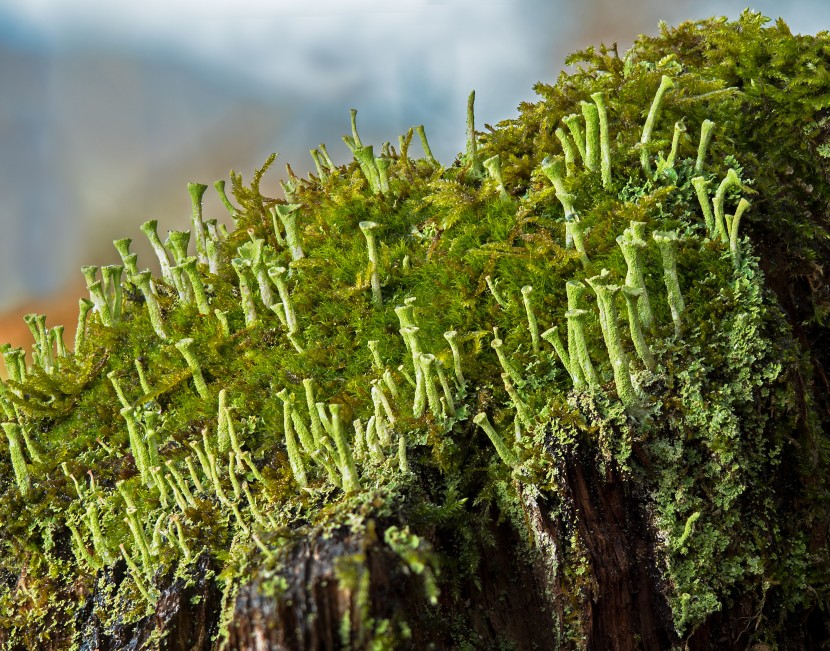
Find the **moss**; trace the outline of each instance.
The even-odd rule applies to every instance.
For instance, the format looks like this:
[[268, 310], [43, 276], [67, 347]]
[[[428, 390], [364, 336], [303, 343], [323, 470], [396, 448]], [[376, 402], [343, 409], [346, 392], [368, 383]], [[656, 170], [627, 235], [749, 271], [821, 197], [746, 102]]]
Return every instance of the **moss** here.
[[[796, 278], [827, 254], [827, 125], [830, 43], [825, 35], [801, 37], [750, 12], [736, 22], [704, 20], [640, 39], [624, 58], [604, 47], [575, 54], [555, 86], [537, 85], [540, 100], [485, 134], [472, 132], [468, 155], [448, 168], [385, 148], [379, 165], [354, 131], [356, 161], [305, 180], [290, 176], [285, 202], [262, 194], [271, 157], [248, 185], [232, 174], [235, 231], [214, 236], [201, 225], [201, 185], [192, 184], [200, 263], [166, 280], [126, 277], [117, 320], [90, 311], [79, 351], [52, 358], [39, 348], [39, 362], [2, 386], [0, 402], [42, 455], [14, 445], [0, 453], [0, 572], [0, 627], [4, 646], [38, 646], [50, 638], [81, 639], [77, 615], [93, 592], [104, 626], [145, 618], [164, 583], [206, 551], [225, 589], [225, 634], [234, 593], [255, 575], [272, 577], [261, 588], [278, 596], [289, 588], [281, 569], [299, 536], [330, 537], [343, 527], [367, 537], [369, 522], [386, 521], [383, 540], [403, 572], [419, 577], [424, 604], [456, 603], [481, 559], [479, 516], [492, 507], [521, 532], [521, 486], [547, 499], [567, 530], [558, 564], [564, 598], [562, 645], [585, 640], [579, 595], [590, 589], [590, 560], [567, 505], [564, 463], [573, 451], [596, 450], [592, 463], [616, 470], [644, 497], [657, 538], [657, 556], [677, 635], [688, 636], [713, 614], [746, 597], [759, 608], [758, 642], [782, 635], [767, 614], [804, 612], [828, 601], [826, 552], [809, 533], [826, 516], [827, 459], [806, 351], [763, 272], [779, 261]], [[552, 348], [538, 341], [537, 326], [568, 331], [566, 282], [601, 278], [623, 285], [631, 272], [616, 239], [632, 225], [645, 234], [634, 274], [650, 309], [625, 309], [622, 297], [609, 291], [602, 311], [589, 293], [581, 301], [587, 351], [568, 350], [571, 368], [582, 354], [597, 371], [589, 386], [564, 371]], [[364, 551], [338, 560], [336, 579], [356, 596], [341, 624], [343, 636], [364, 629], [359, 648], [391, 648], [415, 633], [418, 618], [370, 616]], [[728, 176], [714, 211], [734, 212], [744, 196], [753, 200], [740, 228], [749, 236], [717, 237], [700, 206]], [[830, 305], [826, 284], [814, 274], [801, 327], [821, 333]], [[646, 338], [654, 359], [643, 366], [621, 321], [647, 312]], [[547, 156], [565, 154], [563, 188], [575, 212], [567, 216], [544, 170]], [[303, 381], [311, 379], [319, 403], [335, 406], [344, 433], [332, 432], [326, 411], [305, 408]], [[445, 626], [458, 645], [477, 643], [469, 621], [447, 610]], [[115, 378], [135, 416], [133, 447], [110, 375]], [[140, 473], [136, 445], [151, 445], [159, 470]], [[674, 264], [668, 265], [651, 234], [673, 232]], [[387, 413], [369, 381], [400, 388]], [[473, 424], [474, 417], [491, 422], [501, 439], [495, 448]], [[427, 382], [429, 409], [413, 409], [415, 383]], [[563, 130], [564, 122], [591, 159], [580, 165]], [[123, 544], [131, 567], [106, 583]], [[693, 137], [708, 120], [716, 125], [707, 150]], [[407, 304], [415, 325], [402, 333], [395, 307]], [[764, 261], [772, 243], [779, 243], [787, 257]], [[195, 272], [198, 304], [184, 299]], [[227, 452], [228, 422], [240, 448]], [[366, 223], [378, 225], [367, 255]], [[187, 362], [173, 347], [184, 341], [190, 345]], [[30, 487], [21, 494], [19, 476], [27, 467]], [[663, 266], [674, 269], [667, 295]], [[567, 245], [577, 223], [578, 250]], [[295, 417], [282, 411], [294, 395]], [[807, 458], [791, 442], [812, 446]], [[213, 311], [226, 314], [227, 331]], [[499, 381], [505, 363], [511, 381]], [[297, 484], [297, 462], [306, 470]]]

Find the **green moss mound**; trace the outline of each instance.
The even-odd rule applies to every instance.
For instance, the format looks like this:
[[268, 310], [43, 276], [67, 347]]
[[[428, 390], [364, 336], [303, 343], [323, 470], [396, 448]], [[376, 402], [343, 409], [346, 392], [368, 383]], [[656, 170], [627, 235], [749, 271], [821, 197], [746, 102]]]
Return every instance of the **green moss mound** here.
[[[827, 437], [828, 291], [822, 266], [829, 258], [830, 38], [793, 36], [784, 24], [747, 12], [738, 20], [688, 23], [641, 40], [623, 57], [607, 47], [578, 53], [554, 86], [538, 85], [539, 101], [484, 134], [474, 130], [471, 97], [468, 148], [450, 167], [434, 161], [422, 128], [373, 149], [354, 132], [344, 138], [356, 160], [335, 167], [324, 148], [313, 152], [318, 175], [284, 182], [285, 200], [271, 198], [262, 178], [273, 157], [248, 185], [232, 175], [231, 232], [202, 217], [203, 186], [192, 184], [193, 230], [159, 242], [152, 222], [144, 226], [158, 252], [162, 275], [151, 278], [119, 240], [124, 266], [86, 269], [91, 299], [83, 299], [74, 352], [63, 346], [63, 331], [32, 315], [33, 361], [6, 345], [3, 351], [9, 378], [0, 388], [5, 437], [0, 456], [0, 639], [7, 648], [79, 647], [86, 643], [89, 612], [109, 631], [150, 617], [171, 582], [205, 575], [224, 596], [221, 621], [212, 629], [217, 645], [227, 638], [237, 591], [256, 576], [261, 590], [277, 596], [291, 588], [290, 558], [301, 541], [349, 532], [380, 544], [421, 599], [417, 609], [375, 616], [366, 585], [366, 549], [356, 546], [338, 562], [336, 577], [354, 595], [352, 620], [341, 623], [341, 643], [356, 648], [404, 648], [432, 625], [455, 647], [481, 648], [471, 617], [458, 607], [496, 540], [484, 522], [499, 521], [518, 533], [516, 549], [528, 564], [553, 561], [556, 606], [546, 647], [577, 647], [592, 640], [584, 604], [603, 598], [589, 539], [573, 501], [572, 462], [577, 456], [603, 476], [621, 481], [640, 505], [651, 553], [642, 561], [666, 606], [672, 645], [688, 641], [716, 619], [742, 616], [740, 643], [783, 643], [827, 616]], [[535, 500], [558, 528], [556, 558], [549, 557], [527, 513]]]

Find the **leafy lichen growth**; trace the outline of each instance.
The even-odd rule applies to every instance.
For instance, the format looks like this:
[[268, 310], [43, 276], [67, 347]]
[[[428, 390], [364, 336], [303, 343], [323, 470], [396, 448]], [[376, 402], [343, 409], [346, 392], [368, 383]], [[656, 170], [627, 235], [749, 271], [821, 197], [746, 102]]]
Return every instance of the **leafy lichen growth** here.
[[[764, 280], [770, 238], [786, 247], [788, 271], [813, 263], [826, 246], [827, 167], [828, 37], [797, 37], [749, 12], [739, 20], [692, 22], [639, 41], [624, 58], [605, 48], [578, 53], [555, 86], [537, 86], [541, 100], [485, 134], [474, 131], [471, 95], [467, 153], [448, 168], [433, 159], [421, 126], [424, 160], [409, 154], [412, 131], [376, 152], [361, 141], [352, 114], [351, 164], [335, 167], [324, 148], [313, 153], [319, 175], [284, 181], [285, 200], [267, 197], [261, 186], [272, 156], [248, 186], [232, 174], [235, 207], [216, 184], [236, 227], [229, 233], [202, 219], [203, 184], [192, 184], [193, 234], [170, 234], [167, 252], [150, 221], [145, 226], [161, 264], [162, 278], [140, 271], [125, 239], [116, 243], [127, 270], [86, 268], [91, 302], [83, 302], [74, 352], [62, 347], [62, 332], [33, 317], [33, 362], [5, 346], [8, 379], [0, 388], [6, 445], [0, 456], [1, 629], [5, 646], [78, 645], [86, 634], [77, 613], [90, 607], [105, 628], [145, 619], [172, 577], [190, 577], [199, 559], [207, 557], [225, 594], [220, 640], [228, 633], [235, 592], [257, 575], [261, 591], [278, 596], [291, 588], [290, 559], [300, 540], [351, 534], [383, 548], [404, 575], [418, 577], [424, 612], [381, 616], [369, 601], [366, 548], [355, 548], [337, 560], [335, 576], [352, 601], [340, 625], [341, 643], [358, 649], [407, 645], [418, 622], [439, 621], [478, 566], [489, 535], [476, 521], [494, 507], [518, 530], [527, 528], [526, 495], [543, 495], [564, 532], [556, 570], [566, 598], [556, 638], [565, 648], [586, 638], [578, 596], [594, 589], [589, 554], [566, 497], [566, 459], [577, 450], [591, 451], [593, 465], [613, 469], [642, 496], [655, 538], [655, 560], [678, 639], [691, 635], [712, 615], [747, 597], [757, 606], [753, 639], [772, 642], [789, 612], [805, 612], [827, 603], [826, 549], [810, 535], [826, 515], [827, 454], [808, 359], [783, 308]], [[808, 326], [823, 328], [829, 304], [826, 286], [816, 280]], [[458, 646], [476, 643], [462, 616], [443, 627]], [[800, 458], [796, 441], [812, 442], [808, 458]], [[528, 556], [545, 551], [529, 543]]]

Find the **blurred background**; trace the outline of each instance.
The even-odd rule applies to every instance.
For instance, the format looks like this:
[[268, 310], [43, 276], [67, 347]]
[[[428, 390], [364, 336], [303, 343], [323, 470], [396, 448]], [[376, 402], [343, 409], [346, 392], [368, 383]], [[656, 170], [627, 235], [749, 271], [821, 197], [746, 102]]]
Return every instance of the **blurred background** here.
[[[148, 219], [157, 219], [163, 240], [168, 230], [189, 228], [190, 201], [185, 185], [191, 180], [211, 184], [233, 169], [247, 177], [273, 151], [281, 155], [262, 185], [265, 195], [282, 197], [278, 182], [288, 162], [301, 176], [314, 168], [308, 151], [324, 141], [337, 164], [351, 158], [339, 136], [349, 132], [349, 108], [357, 108], [361, 137], [369, 142], [393, 141], [410, 126], [424, 123], [436, 157], [447, 166], [464, 147], [466, 97], [475, 88], [477, 126], [513, 117], [520, 102], [534, 100], [533, 83], [555, 81], [569, 52], [593, 44], [617, 42], [622, 54], [640, 33], [655, 34], [660, 20], [671, 24], [716, 14], [736, 18], [745, 5], [732, 1], [581, 0], [209, 0], [0, 0], [0, 341], [29, 347], [31, 338], [21, 316], [28, 312], [47, 312], [50, 324], [65, 323], [69, 342], [74, 331], [78, 298], [85, 293], [79, 266], [120, 262], [111, 243], [116, 237], [133, 237], [142, 267], [155, 259], [137, 226]], [[830, 4], [825, 0], [762, 1], [752, 7], [773, 18], [782, 16], [795, 32], [812, 33], [830, 28]], [[210, 190], [206, 216], [227, 219], [227, 215]]]

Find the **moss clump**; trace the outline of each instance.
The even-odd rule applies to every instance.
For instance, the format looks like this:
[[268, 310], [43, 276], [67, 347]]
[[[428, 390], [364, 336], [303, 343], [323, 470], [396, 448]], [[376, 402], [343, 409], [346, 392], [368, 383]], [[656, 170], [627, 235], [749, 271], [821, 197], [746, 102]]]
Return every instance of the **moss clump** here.
[[[187, 257], [188, 238], [171, 234], [172, 262], [152, 223], [145, 224], [164, 272], [159, 279], [140, 272], [125, 240], [116, 243], [127, 271], [86, 269], [93, 310], [84, 302], [75, 352], [60, 346], [61, 332], [33, 318], [33, 363], [27, 366], [18, 350], [3, 349], [9, 380], [0, 386], [7, 447], [0, 455], [1, 641], [8, 647], [77, 646], [90, 634], [80, 613], [92, 612], [104, 631], [146, 620], [175, 576], [189, 580], [207, 562], [226, 597], [217, 642], [233, 634], [233, 595], [255, 578], [263, 594], [293, 595], [291, 561], [304, 540], [363, 539], [340, 554], [333, 577], [352, 596], [338, 629], [342, 644], [366, 649], [408, 646], [429, 626], [450, 645], [488, 646], [474, 617], [461, 606], [498, 539], [499, 520], [516, 531], [528, 564], [552, 561], [558, 591], [550, 640], [565, 648], [592, 640], [584, 609], [604, 598], [585, 514], [572, 498], [574, 460], [624, 484], [637, 501], [651, 555], [643, 560], [669, 610], [665, 641], [692, 640], [716, 618], [753, 614], [742, 641], [785, 640], [791, 625], [827, 608], [827, 540], [816, 536], [827, 518], [826, 399], [810, 379], [828, 363], [826, 316], [830, 302], [819, 264], [827, 255], [829, 42], [826, 36], [800, 37], [749, 12], [739, 20], [692, 22], [639, 41], [625, 57], [605, 48], [575, 54], [576, 71], [537, 89], [542, 99], [484, 134], [474, 131], [471, 98], [468, 152], [447, 168], [434, 161], [423, 128], [417, 129], [426, 158], [411, 155], [413, 131], [376, 151], [361, 140], [352, 114], [351, 165], [334, 166], [325, 149], [313, 152], [319, 175], [283, 182], [285, 200], [269, 198], [261, 183], [273, 156], [247, 186], [232, 174], [234, 206], [217, 184], [236, 228], [227, 233], [202, 217], [203, 184], [192, 184], [194, 257]], [[416, 576], [411, 611], [381, 611], [368, 590], [368, 548], [393, 560], [402, 576]], [[541, 503], [555, 533], [555, 559], [531, 522]]]

